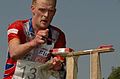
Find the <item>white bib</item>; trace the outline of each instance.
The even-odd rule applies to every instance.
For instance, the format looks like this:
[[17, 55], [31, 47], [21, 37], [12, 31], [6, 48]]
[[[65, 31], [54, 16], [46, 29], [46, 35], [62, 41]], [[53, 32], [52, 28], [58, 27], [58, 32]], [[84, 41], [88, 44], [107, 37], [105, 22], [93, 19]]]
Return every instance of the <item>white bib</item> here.
[[18, 60], [16, 65], [16, 69], [12, 79], [49, 79], [49, 78], [51, 74], [51, 73], [48, 69], [47, 71], [47, 67], [46, 69], [44, 68], [43, 68], [42, 64], [35, 62], [28, 61], [22, 60]]

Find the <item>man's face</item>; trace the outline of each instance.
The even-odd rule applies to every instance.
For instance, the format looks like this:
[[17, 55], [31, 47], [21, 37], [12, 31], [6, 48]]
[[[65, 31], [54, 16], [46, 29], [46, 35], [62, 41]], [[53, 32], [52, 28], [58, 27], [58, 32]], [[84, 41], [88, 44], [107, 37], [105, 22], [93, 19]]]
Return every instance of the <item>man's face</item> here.
[[33, 23], [34, 27], [37, 27], [39, 29], [46, 29], [49, 25], [51, 22], [56, 11], [55, 6], [55, 0], [37, 0], [35, 5], [32, 5], [31, 10], [32, 8], [33, 17], [33, 21], [34, 25]]

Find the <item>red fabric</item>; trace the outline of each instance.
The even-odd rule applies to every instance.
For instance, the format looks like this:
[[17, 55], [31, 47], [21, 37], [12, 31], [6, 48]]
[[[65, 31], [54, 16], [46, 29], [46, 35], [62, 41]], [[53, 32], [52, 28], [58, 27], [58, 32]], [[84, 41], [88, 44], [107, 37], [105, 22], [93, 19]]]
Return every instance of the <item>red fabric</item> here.
[[17, 35], [16, 33], [12, 33], [8, 34], [8, 43], [11, 39], [15, 38], [19, 38], [21, 41], [21, 43], [24, 43], [26, 38], [25, 34], [24, 33], [24, 29], [23, 31], [24, 27], [23, 28], [24, 24], [25, 23], [29, 20], [19, 20], [17, 21], [16, 21], [13, 23], [9, 25], [8, 30], [13, 29], [19, 30], [18, 31]]
[[112, 48], [114, 46], [112, 45], [101, 45], [97, 48]]

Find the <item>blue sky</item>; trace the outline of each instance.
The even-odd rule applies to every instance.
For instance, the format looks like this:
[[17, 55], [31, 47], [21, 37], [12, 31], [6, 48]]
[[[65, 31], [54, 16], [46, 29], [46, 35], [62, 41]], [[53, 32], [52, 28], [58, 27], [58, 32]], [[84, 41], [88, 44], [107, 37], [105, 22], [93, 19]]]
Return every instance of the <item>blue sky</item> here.
[[[57, 7], [57, 11], [55, 16], [52, 22], [53, 25], [55, 25], [64, 31], [66, 35], [67, 41], [67, 47], [73, 48], [76, 51], [89, 49], [93, 49], [98, 47], [99, 45], [104, 44], [111, 44], [114, 46], [115, 52], [113, 52], [106, 54], [101, 54], [101, 58], [102, 76], [106, 79], [108, 77], [111, 71], [112, 66], [116, 67], [120, 66], [120, 36], [119, 38], [120, 30], [120, 1], [118, 0], [58, 0]], [[1, 78], [3, 74], [3, 70], [5, 63], [7, 52], [7, 34], [6, 32], [8, 24], [18, 19], [24, 19], [29, 18], [31, 17], [30, 8], [31, 0], [1, 0], [0, 5], [0, 30], [0, 37], [1, 35], [0, 42], [0, 51], [1, 49], [0, 58], [0, 76]], [[78, 60], [78, 65], [79, 69], [78, 74], [78, 79], [89, 79], [89, 63], [90, 65], [89, 58], [91, 57], [87, 56], [80, 56]]]

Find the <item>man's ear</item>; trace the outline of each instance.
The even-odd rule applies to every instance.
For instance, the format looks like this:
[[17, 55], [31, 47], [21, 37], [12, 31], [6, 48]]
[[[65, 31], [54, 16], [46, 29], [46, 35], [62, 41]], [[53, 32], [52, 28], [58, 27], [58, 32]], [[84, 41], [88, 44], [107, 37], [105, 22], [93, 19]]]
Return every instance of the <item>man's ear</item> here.
[[34, 16], [35, 14], [35, 6], [33, 5], [31, 5], [31, 11]]

